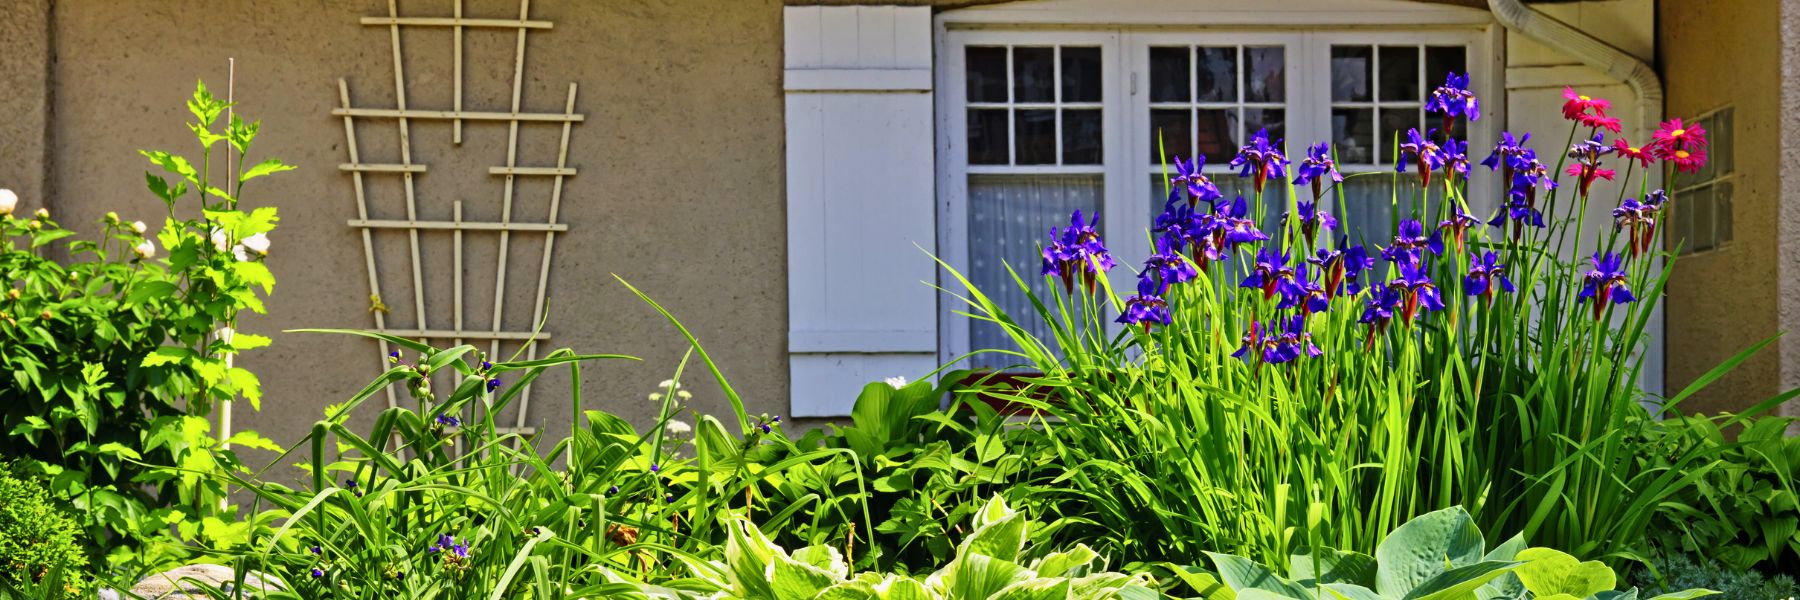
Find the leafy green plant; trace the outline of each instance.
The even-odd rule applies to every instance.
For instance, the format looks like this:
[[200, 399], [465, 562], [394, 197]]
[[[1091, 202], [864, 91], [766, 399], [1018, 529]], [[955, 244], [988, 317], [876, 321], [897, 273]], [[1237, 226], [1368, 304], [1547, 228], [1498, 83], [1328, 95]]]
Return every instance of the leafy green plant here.
[[[237, 467], [239, 460], [228, 446], [273, 448], [253, 432], [239, 432], [227, 440], [217, 440], [208, 418], [215, 406], [242, 398], [256, 408], [260, 398], [258, 380], [250, 371], [232, 365], [233, 354], [269, 344], [267, 337], [235, 331], [236, 315], [244, 309], [259, 312], [275, 281], [262, 259], [277, 218], [273, 206], [244, 210], [239, 201], [247, 182], [292, 168], [272, 159], [250, 166], [244, 162], [260, 126], [226, 114], [232, 105], [212, 96], [202, 82], [186, 105], [196, 120], [188, 125], [202, 149], [197, 161], [159, 150], [142, 153], [174, 180], [146, 173], [147, 186], [168, 208], [160, 230], [107, 213], [94, 240], [80, 239], [41, 209], [31, 217], [0, 215], [0, 369], [11, 374], [0, 379], [0, 454], [26, 459], [24, 467], [47, 480], [53, 497], [74, 503], [94, 544], [114, 551], [112, 568], [139, 573], [180, 561], [183, 549], [169, 538], [209, 541], [230, 531], [234, 515], [217, 511], [225, 490], [218, 481], [195, 474]], [[182, 465], [188, 475], [168, 475], [145, 465]], [[236, 161], [229, 174], [213, 162], [228, 152]], [[44, 255], [59, 242], [65, 258], [59, 262]]]
[[690, 565], [698, 577], [682, 582], [701, 591], [649, 586], [641, 588], [646, 595], [697, 598], [741, 598], [761, 600], [862, 599], [1020, 600], [1038, 598], [1158, 598], [1149, 577], [1102, 571], [1096, 552], [1083, 545], [1025, 562], [1026, 543], [1031, 525], [1025, 515], [1008, 507], [1002, 498], [994, 497], [973, 514], [972, 527], [947, 565], [922, 578], [902, 574], [863, 572], [852, 577], [843, 556], [832, 546], [808, 546], [789, 553], [769, 540], [759, 528], [743, 517], [727, 516], [725, 526], [730, 531], [723, 563]]
[[51, 500], [46, 490], [37, 482], [15, 477], [9, 468], [0, 468], [0, 586], [34, 590], [33, 597], [48, 598], [81, 598], [90, 587], [85, 579], [88, 560], [81, 537], [82, 531], [63, 507]]
[[[1212, 553], [1221, 581], [1244, 600], [1283, 598], [1295, 600], [1367, 600], [1390, 599], [1423, 600], [1479, 599], [1608, 600], [1637, 599], [1637, 590], [1615, 591], [1616, 577], [1612, 569], [1597, 561], [1585, 561], [1551, 548], [1527, 548], [1522, 537], [1516, 536], [1491, 548], [1468, 513], [1457, 506], [1417, 516], [1389, 534], [1372, 556], [1349, 551], [1328, 550], [1292, 556], [1290, 573], [1284, 578], [1271, 568], [1242, 557]], [[1717, 593], [1705, 589], [1659, 595], [1650, 600], [1683, 600]]]
[[1646, 590], [1667, 590], [1697, 588], [1719, 590], [1722, 597], [1734, 600], [1788, 600], [1800, 596], [1800, 585], [1791, 574], [1774, 573], [1766, 575], [1753, 569], [1740, 571], [1718, 563], [1682, 554], [1660, 554], [1650, 558], [1648, 566], [1634, 571], [1630, 579], [1637, 586]]
[[1672, 459], [1688, 447], [1700, 446], [1720, 454], [1719, 463], [1695, 482], [1660, 504], [1649, 531], [1649, 542], [1661, 552], [1705, 556], [1735, 571], [1800, 572], [1800, 505], [1796, 501], [1795, 481], [1800, 478], [1800, 438], [1785, 435], [1794, 418], [1765, 417], [1749, 421], [1729, 440], [1719, 424], [1727, 418], [1692, 416], [1650, 425], [1634, 440], [1642, 445], [1640, 463], [1652, 468], [1670, 468]]

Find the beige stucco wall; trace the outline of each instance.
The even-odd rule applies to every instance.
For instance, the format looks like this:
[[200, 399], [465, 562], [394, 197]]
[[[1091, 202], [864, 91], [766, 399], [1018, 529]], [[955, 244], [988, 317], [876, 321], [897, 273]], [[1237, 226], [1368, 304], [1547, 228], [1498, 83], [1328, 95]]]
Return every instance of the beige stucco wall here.
[[[1795, 241], [1780, 235], [1778, 214], [1782, 196], [1780, 154], [1769, 150], [1783, 147], [1780, 128], [1781, 78], [1778, 3], [1761, 0], [1716, 0], [1703, 3], [1666, 1], [1658, 3], [1659, 51], [1666, 87], [1666, 113], [1671, 116], [1695, 115], [1728, 105], [1734, 107], [1736, 176], [1733, 192], [1733, 239], [1720, 249], [1681, 258], [1668, 288], [1670, 349], [1667, 371], [1670, 389], [1678, 390], [1745, 347], [1778, 332], [1778, 245]], [[1739, 409], [1773, 396], [1779, 390], [1780, 353], [1771, 347], [1685, 404], [1686, 411], [1707, 413]]]
[[[555, 22], [555, 30], [531, 33], [526, 54], [524, 102], [526, 110], [561, 112], [569, 81], [581, 84], [576, 110], [588, 116], [572, 133], [569, 163], [581, 171], [564, 186], [560, 220], [572, 231], [557, 238], [549, 296], [554, 346], [641, 356], [643, 363], [601, 362], [583, 370], [583, 401], [642, 422], [654, 413], [643, 397], [674, 370], [686, 346], [675, 331], [610, 276], [615, 272], [644, 289], [687, 322], [755, 412], [785, 413], [787, 392], [780, 2], [776, 0], [617, 0], [605, 2], [535, 2], [531, 17]], [[282, 218], [269, 262], [280, 281], [266, 316], [246, 317], [241, 330], [275, 335], [274, 346], [250, 353], [240, 362], [263, 376], [263, 412], [237, 420], [283, 443], [297, 440], [326, 404], [343, 401], [378, 373], [374, 342], [277, 331], [303, 327], [371, 327], [361, 238], [345, 223], [355, 212], [351, 178], [335, 167], [347, 160], [342, 122], [328, 113], [338, 103], [336, 81], [346, 77], [356, 106], [392, 107], [394, 82], [388, 30], [358, 25], [359, 17], [385, 15], [385, 2], [374, 0], [292, 2], [87, 0], [55, 3], [47, 29], [40, 24], [35, 40], [54, 48], [48, 185], [32, 180], [46, 127], [13, 121], [16, 108], [32, 103], [10, 90], [15, 78], [31, 84], [31, 58], [12, 53], [15, 28], [34, 39], [27, 17], [51, 4], [46, 0], [16, 0], [7, 8], [0, 71], [10, 89], [0, 100], [10, 123], [0, 131], [1, 175], [33, 205], [44, 187], [62, 222], [91, 224], [107, 211], [153, 222], [162, 208], [143, 188], [141, 148], [192, 149], [182, 102], [198, 77], [223, 92], [227, 57], [236, 57], [241, 113], [264, 121], [254, 157], [277, 156], [301, 169], [250, 185], [247, 203], [279, 206]], [[413, 160], [430, 166], [417, 185], [420, 218], [449, 219], [451, 199], [461, 197], [469, 220], [497, 220], [503, 182], [485, 171], [505, 162], [504, 124], [465, 124], [463, 146], [451, 146], [448, 123], [413, 123]], [[466, 34], [465, 109], [504, 111], [509, 100], [515, 32], [483, 29]], [[450, 32], [403, 30], [410, 106], [443, 109], [451, 107]], [[388, 232], [376, 240], [391, 326], [414, 326], [405, 234]], [[507, 301], [507, 329], [528, 329], [542, 235], [514, 236]], [[497, 238], [471, 233], [466, 258], [468, 328], [488, 326]], [[448, 327], [451, 301], [449, 235], [423, 235], [427, 306], [434, 327]], [[539, 382], [529, 420], [557, 435], [567, 430], [569, 380], [560, 372]], [[362, 124], [357, 132], [364, 162], [398, 162], [397, 128], [389, 121]], [[557, 131], [555, 126], [527, 126], [520, 134], [520, 165], [554, 165]], [[378, 174], [370, 178], [371, 212], [391, 219], [403, 214], [400, 180]], [[550, 182], [542, 179], [520, 183], [514, 220], [544, 219]], [[689, 376], [697, 410], [725, 415], [727, 405], [696, 363]], [[469, 0], [470, 16], [514, 17], [517, 1]], [[431, 17], [448, 12], [450, 3], [406, 0], [402, 14]]]

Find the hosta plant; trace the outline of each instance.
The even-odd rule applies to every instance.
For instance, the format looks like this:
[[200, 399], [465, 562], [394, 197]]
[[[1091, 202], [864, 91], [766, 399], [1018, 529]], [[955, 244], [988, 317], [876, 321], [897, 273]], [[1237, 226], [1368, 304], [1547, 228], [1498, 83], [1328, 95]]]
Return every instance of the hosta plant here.
[[695, 577], [681, 582], [686, 589], [644, 586], [643, 594], [658, 597], [777, 600], [983, 600], [1160, 598], [1148, 576], [1104, 571], [1095, 552], [1082, 545], [1027, 561], [1024, 553], [1030, 524], [1025, 514], [1010, 509], [1002, 498], [994, 497], [974, 514], [970, 532], [959, 544], [955, 557], [941, 568], [925, 576], [866, 572], [852, 576], [841, 554], [831, 546], [808, 546], [789, 553], [772, 542], [749, 520], [732, 515], [723, 523], [729, 532], [723, 563], [688, 563]]
[[[1211, 554], [1221, 581], [1241, 599], [1342, 600], [1637, 600], [1636, 588], [1617, 592], [1614, 570], [1597, 561], [1583, 561], [1551, 548], [1528, 548], [1520, 535], [1489, 548], [1482, 533], [1464, 509], [1453, 507], [1417, 516], [1389, 534], [1372, 556], [1351, 551], [1324, 549], [1290, 557], [1291, 567], [1285, 577], [1272, 568], [1239, 556]], [[1703, 589], [1660, 595], [1650, 600], [1683, 600], [1717, 593]]]

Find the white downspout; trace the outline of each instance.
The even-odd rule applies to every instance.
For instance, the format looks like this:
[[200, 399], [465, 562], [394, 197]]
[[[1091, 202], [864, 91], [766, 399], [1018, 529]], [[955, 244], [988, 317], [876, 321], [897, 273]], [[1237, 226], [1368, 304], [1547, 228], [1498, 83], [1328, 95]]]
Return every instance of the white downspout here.
[[[1662, 82], [1652, 67], [1635, 57], [1592, 36], [1525, 6], [1520, 0], [1488, 0], [1489, 9], [1502, 26], [1577, 59], [1584, 64], [1622, 81], [1632, 90], [1636, 98], [1639, 135], [1647, 136], [1660, 126], [1664, 99]], [[1656, 354], [1653, 384], [1646, 386], [1651, 394], [1663, 394], [1666, 383], [1662, 378], [1666, 352]], [[1652, 325], [1652, 342], [1667, 345], [1663, 338], [1666, 303], [1659, 303]], [[1645, 406], [1655, 412], [1656, 406]]]

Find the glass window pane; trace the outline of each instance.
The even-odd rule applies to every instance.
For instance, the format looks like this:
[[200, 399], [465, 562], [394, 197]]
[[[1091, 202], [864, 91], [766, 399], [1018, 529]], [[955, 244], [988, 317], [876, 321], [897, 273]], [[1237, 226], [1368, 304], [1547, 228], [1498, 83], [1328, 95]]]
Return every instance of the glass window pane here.
[[1103, 70], [1101, 66], [1101, 50], [1096, 47], [1062, 47], [1060, 51], [1061, 55], [1061, 78], [1062, 102], [1100, 102], [1102, 98], [1102, 84]]
[[[1042, 319], [1036, 318], [1030, 301], [1005, 268], [1009, 264], [1018, 271], [1038, 298], [1052, 298], [1050, 285], [1037, 276], [1040, 258], [1039, 249], [1046, 242], [1051, 227], [1067, 227], [1072, 211], [1082, 209], [1085, 219], [1098, 212], [1104, 193], [1103, 179], [1097, 175], [1069, 176], [1017, 176], [971, 175], [968, 188], [968, 244], [970, 280], [1027, 331], [1046, 340], [1051, 335]], [[1007, 333], [994, 323], [969, 318], [971, 349], [1016, 348]], [[1015, 359], [997, 354], [984, 354], [971, 359], [975, 366], [997, 368], [1014, 366]]]
[[1246, 136], [1253, 134], [1260, 129], [1266, 129], [1270, 144], [1281, 144], [1285, 138], [1285, 109], [1244, 108], [1244, 112]]
[[1237, 109], [1201, 109], [1197, 111], [1195, 142], [1197, 154], [1205, 156], [1208, 165], [1223, 165], [1234, 157], [1241, 144], [1239, 140], [1239, 117]]
[[1007, 49], [1003, 47], [984, 47], [970, 46], [965, 49], [967, 98], [969, 102], [1007, 102]]
[[1044, 47], [1014, 47], [1013, 52], [1013, 65], [1015, 102], [1053, 102], [1055, 98], [1055, 77], [1054, 48]]
[[1353, 109], [1338, 108], [1332, 110], [1333, 143], [1337, 154], [1337, 161], [1344, 164], [1371, 164], [1374, 159], [1374, 144], [1373, 109]]
[[1149, 154], [1151, 158], [1151, 164], [1158, 165], [1166, 163], [1173, 164], [1173, 156], [1190, 157], [1194, 154], [1192, 142], [1192, 118], [1190, 109], [1154, 109], [1150, 110], [1151, 120], [1151, 130]]
[[[1395, 224], [1400, 220], [1415, 218], [1413, 214], [1418, 192], [1416, 179], [1404, 176], [1396, 178], [1392, 173], [1379, 171], [1356, 175], [1346, 174], [1346, 179], [1337, 189], [1332, 210], [1340, 223], [1339, 235], [1347, 236], [1350, 243], [1363, 245], [1373, 252], [1371, 244], [1386, 246], [1393, 237]], [[1435, 215], [1437, 202], [1435, 196], [1426, 209], [1428, 214]]]
[[1716, 219], [1716, 205], [1714, 201], [1714, 186], [1707, 186], [1686, 192], [1686, 208], [1694, 217], [1692, 225], [1691, 237], [1687, 242], [1687, 247], [1696, 252], [1713, 249], [1717, 244], [1714, 227]]
[[1722, 175], [1734, 172], [1734, 117], [1732, 108], [1726, 108], [1707, 119], [1705, 124], [1709, 137], [1709, 163], [1713, 164], [1713, 171]]
[[1005, 165], [1009, 163], [1008, 109], [969, 109], [968, 114], [968, 160], [971, 165]]
[[1196, 86], [1200, 102], [1237, 102], [1237, 47], [1200, 47], [1196, 49], [1198, 59]]
[[1190, 49], [1186, 47], [1153, 47], [1149, 49], [1150, 63], [1150, 97], [1152, 102], [1188, 102], [1190, 98]]
[[1380, 164], [1391, 164], [1396, 162], [1397, 145], [1405, 141], [1409, 129], [1417, 129], [1420, 125], [1420, 108], [1407, 107], [1405, 108], [1385, 108], [1378, 111], [1379, 128], [1376, 143]]
[[1074, 110], [1062, 110], [1062, 120], [1063, 152], [1062, 163], [1066, 165], [1097, 165], [1102, 163], [1102, 111], [1098, 109], [1088, 109]]
[[1042, 110], [1018, 110], [1015, 114], [1015, 164], [1024, 165], [1056, 164], [1056, 111], [1048, 109]]
[[1285, 100], [1285, 75], [1284, 48], [1279, 46], [1270, 47], [1244, 47], [1245, 66], [1245, 102], [1281, 102]]
[[1415, 47], [1391, 46], [1383, 46], [1379, 48], [1378, 59], [1379, 65], [1378, 100], [1384, 102], [1416, 102], [1421, 100], [1421, 91], [1419, 67], [1419, 49]]
[[[1468, 70], [1466, 64], [1466, 49], [1462, 46], [1441, 46], [1426, 48], [1426, 78], [1425, 83], [1428, 89], [1433, 89], [1444, 83], [1449, 73], [1467, 74]], [[1476, 92], [1483, 93], [1482, 89]]]
[[1732, 241], [1733, 232], [1732, 183], [1728, 180], [1720, 182], [1714, 186], [1714, 206], [1716, 211], [1715, 222], [1715, 237], [1717, 245]]
[[1332, 100], [1338, 102], [1366, 102], [1372, 100], [1371, 84], [1373, 68], [1373, 49], [1368, 46], [1332, 46], [1331, 53]]

